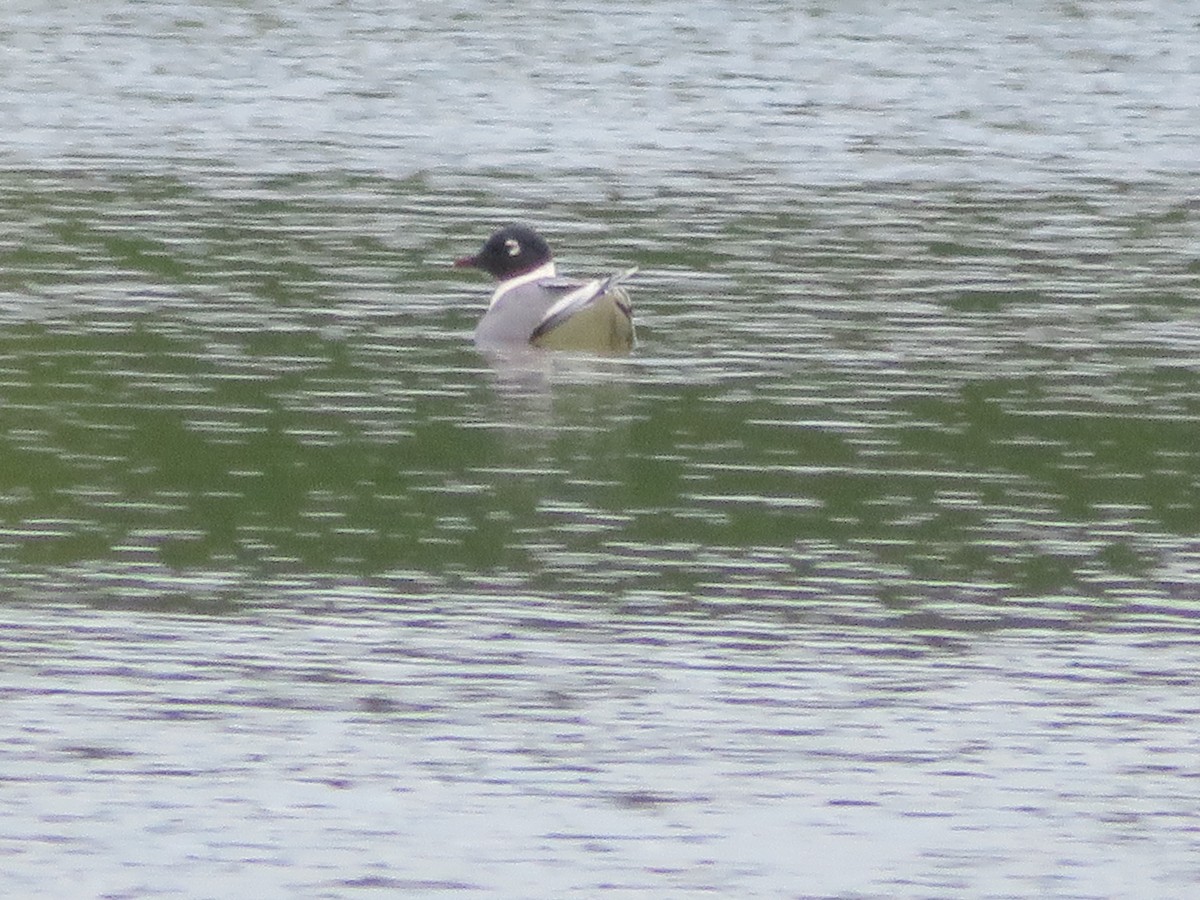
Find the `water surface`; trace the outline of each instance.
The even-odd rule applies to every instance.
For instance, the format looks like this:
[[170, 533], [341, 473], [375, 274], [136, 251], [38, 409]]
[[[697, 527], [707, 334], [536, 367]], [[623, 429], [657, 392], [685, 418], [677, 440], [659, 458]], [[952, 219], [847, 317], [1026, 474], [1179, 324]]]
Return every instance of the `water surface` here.
[[[476, 894], [490, 895], [993, 896], [1178, 896], [1197, 880], [1197, 604], [1200, 600], [1196, 154], [1197, 16], [1174, 4], [891, 4], [427, 5], [94, 3], [72, 13], [30, 0], [5, 25], [0, 153], [0, 674], [4, 887], [25, 896]], [[447, 265], [510, 217], [532, 220], [552, 239], [564, 270], [595, 273], [636, 264], [640, 347], [625, 360], [555, 356], [497, 363], [468, 341], [490, 286]]]

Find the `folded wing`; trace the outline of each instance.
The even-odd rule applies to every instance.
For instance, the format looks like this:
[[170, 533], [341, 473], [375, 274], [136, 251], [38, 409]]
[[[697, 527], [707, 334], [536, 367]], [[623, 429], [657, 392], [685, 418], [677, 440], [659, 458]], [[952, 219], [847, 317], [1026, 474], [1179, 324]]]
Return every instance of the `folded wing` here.
[[633, 268], [602, 279], [592, 280], [576, 287], [556, 300], [545, 312], [529, 338], [534, 345], [567, 349], [573, 348], [617, 350], [626, 349], [633, 343], [632, 313], [627, 294], [618, 286], [634, 275], [639, 269]]

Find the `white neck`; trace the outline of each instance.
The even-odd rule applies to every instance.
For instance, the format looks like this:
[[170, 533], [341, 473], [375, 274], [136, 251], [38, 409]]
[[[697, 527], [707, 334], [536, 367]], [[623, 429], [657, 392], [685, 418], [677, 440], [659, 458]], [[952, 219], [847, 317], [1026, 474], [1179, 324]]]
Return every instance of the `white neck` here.
[[497, 287], [492, 296], [489, 307], [493, 306], [502, 295], [512, 289], [533, 281], [545, 278], [551, 278], [556, 276], [555, 262], [551, 260], [546, 263], [530, 271], [501, 282]]

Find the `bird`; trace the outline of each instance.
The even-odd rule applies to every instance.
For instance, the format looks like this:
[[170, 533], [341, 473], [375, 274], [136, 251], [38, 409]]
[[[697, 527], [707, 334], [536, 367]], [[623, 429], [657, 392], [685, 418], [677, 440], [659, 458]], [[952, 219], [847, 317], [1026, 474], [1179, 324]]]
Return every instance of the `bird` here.
[[492, 233], [477, 254], [456, 259], [453, 266], [478, 268], [499, 280], [488, 308], [474, 331], [474, 343], [482, 350], [503, 350], [530, 347], [608, 354], [629, 353], [635, 340], [630, 299], [621, 285], [638, 271], [636, 267], [601, 278], [580, 280], [558, 277], [549, 243], [532, 227], [522, 224], [509, 224]]

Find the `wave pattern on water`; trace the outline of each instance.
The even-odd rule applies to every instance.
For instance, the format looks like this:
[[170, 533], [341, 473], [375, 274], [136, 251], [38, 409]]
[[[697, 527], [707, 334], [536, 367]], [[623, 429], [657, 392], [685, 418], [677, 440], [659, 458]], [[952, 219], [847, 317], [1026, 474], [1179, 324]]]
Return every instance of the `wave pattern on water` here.
[[6, 832], [15, 835], [2, 881], [20, 892], [181, 893], [259, 889], [330, 895], [361, 887], [498, 894], [621, 893], [790, 893], [799, 885], [815, 896], [943, 891], [1025, 896], [1052, 884], [1089, 892], [1093, 886], [1170, 889], [1198, 875], [1194, 830], [1195, 705], [1186, 689], [1197, 660], [1196, 635], [1094, 634], [1081, 642], [1052, 631], [1018, 632], [967, 642], [852, 622], [775, 624], [740, 615], [715, 620], [645, 601], [600, 620], [584, 605], [414, 594], [400, 606], [396, 589], [275, 584], [277, 607], [199, 617], [182, 608], [138, 617], [48, 603], [31, 612], [0, 606], [0, 653], [6, 661], [5, 712], [25, 728], [4, 743]]
[[[527, 179], [569, 169], [592, 200], [615, 188], [639, 190], [669, 181], [685, 189], [716, 176], [766, 190], [776, 184], [843, 184], [847, 171], [871, 181], [980, 180], [1018, 186], [1087, 178], [1164, 179], [1196, 177], [1194, 106], [1200, 75], [1194, 64], [1195, 10], [1168, 3], [1017, 5], [964, 9], [958, 2], [896, 3], [873, 10], [780, 2], [728, 3], [423, 4], [402, 9], [271, 2], [235, 8], [163, 0], [135, 5], [103, 0], [74, 11], [36, 2], [13, 14], [5, 81], [19, 112], [0, 145], [27, 164], [103, 158], [108, 164], [173, 169], [181, 159], [252, 171], [348, 170], [396, 176], [419, 171], [495, 171]], [[602, 183], [582, 185], [584, 171]]]
[[[751, 2], [232, 3], [12, 0], [3, 28], [0, 158], [0, 747], [3, 893], [15, 896], [414, 893], [843, 896], [1185, 896], [1197, 881], [1196, 619], [1200, 593], [1198, 421], [1197, 12], [1184, 3]], [[640, 347], [629, 359], [537, 358], [500, 366], [469, 346], [489, 286], [447, 265], [509, 218], [531, 219], [553, 240], [563, 270], [604, 272], [635, 264]]]
[[[868, 593], [896, 610], [924, 614], [947, 600], [986, 604], [1008, 598], [1090, 597], [1108, 610], [1137, 599], [1192, 607], [1198, 494], [1191, 431], [1196, 412], [1195, 324], [1184, 302], [1197, 276], [1180, 262], [1195, 225], [1119, 187], [1062, 197], [901, 184], [886, 192], [851, 189], [792, 192], [771, 209], [715, 194], [708, 227], [658, 244], [639, 292], [643, 346], [629, 362], [561, 361], [526, 370], [491, 369], [465, 339], [484, 288], [441, 268], [453, 254], [444, 224], [417, 228], [408, 207], [413, 195], [432, 203], [425, 182], [299, 178], [247, 181], [237, 199], [169, 179], [81, 174], [77, 183], [37, 171], [9, 178], [4, 203], [12, 229], [4, 277], [22, 300], [7, 304], [0, 352], [11, 427], [5, 439], [5, 547], [20, 566], [140, 565], [381, 575], [396, 568], [520, 578], [524, 590], [593, 596], [652, 591], [703, 601], [773, 592], [798, 604]], [[649, 200], [623, 209], [640, 220], [606, 253], [636, 262], [663, 207]], [[471, 218], [459, 199], [443, 195], [442, 219]], [[409, 221], [397, 248], [378, 223]], [[69, 291], [61, 267], [78, 274]]]

